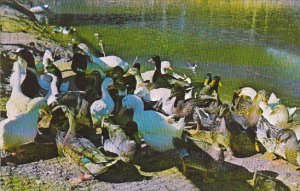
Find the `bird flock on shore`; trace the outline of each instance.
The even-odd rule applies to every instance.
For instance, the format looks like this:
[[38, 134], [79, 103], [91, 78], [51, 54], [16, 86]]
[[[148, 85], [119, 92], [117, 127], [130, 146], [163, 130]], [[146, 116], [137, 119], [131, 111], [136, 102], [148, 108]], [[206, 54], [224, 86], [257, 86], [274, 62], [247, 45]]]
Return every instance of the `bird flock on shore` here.
[[[56, 52], [52, 50], [46, 50], [43, 56], [42, 63], [36, 63], [33, 55], [27, 48], [19, 48], [14, 51], [12, 73], [10, 78], [11, 94], [6, 106], [7, 118], [0, 122], [0, 150], [9, 151], [28, 143], [33, 142], [39, 131], [39, 122], [48, 111], [53, 115], [49, 123], [54, 123], [64, 112], [67, 116], [72, 116], [68, 132], [63, 141], [68, 142], [71, 134], [76, 135], [77, 123], [85, 120], [86, 128], [95, 128], [106, 151], [117, 154], [132, 155], [132, 140], [137, 146], [143, 142], [154, 151], [163, 152], [177, 148], [183, 156], [189, 155], [183, 148], [179, 148], [174, 139], [184, 141], [185, 131], [189, 131], [193, 135], [208, 131], [212, 136], [212, 144], [224, 149], [235, 156], [248, 156], [252, 152], [266, 152], [285, 159], [292, 164], [300, 166], [300, 111], [298, 107], [287, 108], [274, 93], [269, 94], [264, 90], [257, 91], [250, 87], [243, 87], [234, 91], [231, 103], [223, 103], [220, 98], [219, 86], [222, 86], [220, 77], [207, 73], [202, 82], [193, 82], [187, 75], [182, 76], [174, 72], [170, 62], [161, 60], [160, 55], [153, 56], [149, 61], [153, 69], [145, 72], [141, 71], [143, 65], [136, 59], [133, 64], [129, 64], [119, 57], [112, 55], [95, 56], [85, 43], [73, 44], [73, 55], [70, 65], [74, 74], [72, 78], [64, 78], [56, 61], [58, 57]], [[127, 143], [117, 139], [105, 135], [109, 124], [129, 127], [125, 130]], [[196, 75], [197, 64], [187, 63], [187, 67]], [[254, 151], [247, 152], [247, 147], [253, 147]], [[125, 122], [120, 119], [127, 115]]]

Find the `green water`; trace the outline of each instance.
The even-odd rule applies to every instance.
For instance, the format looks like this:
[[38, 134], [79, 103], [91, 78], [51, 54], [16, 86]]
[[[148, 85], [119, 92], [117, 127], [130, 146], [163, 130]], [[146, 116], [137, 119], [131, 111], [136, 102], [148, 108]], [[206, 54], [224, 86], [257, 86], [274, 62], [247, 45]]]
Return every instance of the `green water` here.
[[[265, 88], [269, 93], [274, 92], [279, 95], [285, 103], [291, 105], [300, 103], [300, 56], [299, 52], [300, 38], [300, 3], [292, 0], [288, 1], [278, 0], [274, 1], [228, 0], [208, 0], [204, 1], [198, 0], [183, 1], [177, 0], [139, 0], [135, 1], [125, 0], [120, 1], [94, 0], [85, 1], [77, 0], [57, 0], [50, 3], [51, 9], [55, 14], [50, 16], [50, 23], [60, 25], [75, 26], [77, 31], [74, 37], [80, 41], [88, 42], [90, 46], [97, 48], [99, 40], [93, 35], [98, 32], [104, 43], [106, 54], [118, 55], [130, 63], [138, 56], [138, 61], [144, 65], [143, 69], [150, 68], [146, 61], [153, 55], [160, 55], [163, 60], [169, 60], [175, 67], [177, 72], [189, 74], [195, 81], [202, 81], [206, 72], [211, 72], [215, 75], [221, 75], [223, 85], [220, 90], [222, 99], [230, 100], [233, 89], [247, 85], [258, 89]], [[186, 62], [195, 63], [199, 66], [196, 76], [184, 68]], [[70, 38], [57, 35], [63, 43], [67, 43]]]

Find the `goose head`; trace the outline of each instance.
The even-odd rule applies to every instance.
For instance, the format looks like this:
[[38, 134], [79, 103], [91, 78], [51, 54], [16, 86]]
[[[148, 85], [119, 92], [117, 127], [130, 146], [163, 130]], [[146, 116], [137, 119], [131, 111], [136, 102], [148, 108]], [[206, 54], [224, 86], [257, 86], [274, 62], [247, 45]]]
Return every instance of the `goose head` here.
[[124, 97], [122, 101], [122, 107], [125, 109], [133, 109], [135, 111], [143, 111], [144, 109], [144, 105], [142, 99], [135, 95], [128, 95]]
[[133, 68], [131, 68], [127, 71], [128, 72], [124, 74], [123, 77], [127, 77], [131, 75], [135, 76], [139, 74], [140, 73], [137, 68], [131, 67]]
[[260, 102], [266, 103], [264, 104], [267, 104], [266, 95], [266, 94], [265, 90], [260, 90], [256, 95], [253, 100], [253, 102], [257, 103], [259, 106]]
[[209, 85], [212, 81], [212, 74], [211, 73], [207, 73], [205, 78], [204, 85]]
[[160, 56], [156, 55], [157, 56], [153, 56], [149, 61], [151, 64], [155, 64], [156, 66], [161, 64], [161, 60]]
[[54, 62], [53, 53], [52, 54], [51, 50], [46, 50], [43, 56], [43, 64], [45, 68], [51, 63], [49, 62]]
[[81, 44], [78, 44], [76, 48], [80, 51], [81, 51], [85, 54], [89, 56], [90, 55], [90, 51], [87, 45], [83, 43], [79, 43]]
[[18, 48], [15, 52], [15, 53], [18, 57], [17, 56], [18, 60], [22, 59], [22, 60], [26, 61], [27, 65], [27, 67], [29, 67], [34, 69], [35, 67], [35, 62], [33, 54], [27, 49], [25, 48]]
[[277, 144], [284, 143], [297, 143], [297, 139], [296, 135], [294, 131], [290, 129], [282, 129], [278, 131], [276, 137], [276, 142]]
[[102, 83], [101, 88], [107, 90], [111, 88], [112, 88], [112, 87], [114, 83], [113, 84], [113, 79], [111, 78], [105, 78]]
[[171, 64], [169, 61], [162, 61], [161, 64], [161, 72], [162, 74], [166, 74], [166, 70], [168, 70], [173, 71], [173, 67], [172, 69]]
[[221, 81], [219, 80], [221, 80], [220, 76], [214, 76], [212, 80], [209, 85], [212, 87], [218, 88], [218, 86], [222, 86]]
[[249, 87], [244, 87], [240, 89], [239, 89], [237, 93], [238, 93], [238, 96], [243, 96], [243, 95], [251, 97], [252, 101], [253, 100], [257, 93], [253, 88]]
[[29, 102], [28, 106], [27, 111], [28, 112], [38, 109], [41, 109], [47, 106], [46, 99], [42, 97], [38, 97], [33, 99]]
[[277, 104], [274, 108], [271, 113], [273, 115], [278, 114], [285, 115], [288, 119], [288, 111], [285, 105], [279, 104], [278, 106]]

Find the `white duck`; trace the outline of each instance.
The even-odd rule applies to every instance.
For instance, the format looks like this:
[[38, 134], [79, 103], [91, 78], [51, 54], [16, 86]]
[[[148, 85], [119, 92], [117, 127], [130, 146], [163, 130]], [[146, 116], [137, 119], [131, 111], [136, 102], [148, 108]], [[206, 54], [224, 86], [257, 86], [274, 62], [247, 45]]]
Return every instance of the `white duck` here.
[[115, 104], [111, 96], [108, 91], [109, 86], [112, 86], [113, 84], [113, 80], [110, 78], [105, 78], [101, 85], [102, 97], [100, 100], [97, 100], [93, 102], [90, 108], [91, 118], [92, 116], [92, 121], [94, 125], [100, 122], [101, 122], [101, 127], [103, 127], [104, 119], [109, 116], [114, 109]]
[[133, 121], [137, 122], [139, 134], [143, 137], [146, 143], [153, 149], [161, 152], [169, 150], [175, 148], [173, 142], [173, 138], [178, 137], [176, 138], [181, 138], [181, 137], [185, 123], [184, 122], [184, 118], [181, 118], [176, 124], [172, 120], [172, 116], [170, 117], [165, 116], [161, 113], [150, 110], [144, 110], [144, 105], [142, 101], [138, 96], [134, 95], [128, 95], [122, 99], [122, 105], [124, 109], [134, 109]]
[[33, 99], [29, 102], [27, 112], [16, 116], [10, 117], [0, 122], [0, 150], [4, 150], [11, 149], [15, 148], [27, 143], [32, 142], [33, 142], [36, 135], [37, 135], [38, 129], [38, 125], [39, 109], [47, 105], [44, 98], [40, 97]]
[[128, 63], [124, 61], [119, 57], [113, 55], [109, 56], [99, 57], [99, 58], [94, 56], [94, 55], [90, 53], [89, 49], [86, 44], [82, 43], [78, 45], [78, 49], [79, 48], [85, 52], [90, 58], [92, 62], [97, 64], [101, 67], [104, 72], [110, 71], [117, 66], [119, 66], [126, 72], [128, 71], [129, 67], [130, 67]]
[[10, 97], [6, 105], [7, 117], [12, 117], [22, 113], [25, 113], [27, 110], [27, 106], [29, 102], [31, 99], [23, 94], [21, 90], [21, 84], [24, 80], [26, 76], [26, 72], [27, 62], [20, 56], [18, 56], [18, 60], [14, 63], [13, 68], [13, 72], [10, 78], [10, 84], [12, 87], [12, 92]]

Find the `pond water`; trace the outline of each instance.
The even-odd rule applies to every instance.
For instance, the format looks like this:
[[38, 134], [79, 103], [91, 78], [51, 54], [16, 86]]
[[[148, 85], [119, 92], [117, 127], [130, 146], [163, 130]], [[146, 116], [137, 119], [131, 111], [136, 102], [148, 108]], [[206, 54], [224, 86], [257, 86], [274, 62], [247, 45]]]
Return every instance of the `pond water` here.
[[[258, 89], [265, 88], [269, 93], [274, 92], [288, 105], [300, 104], [300, 2], [291, 0], [266, 0], [262, 1], [240, 0], [191, 0], [187, 1], [175, 0], [91, 0], [87, 1], [77, 0], [53, 0], [50, 4], [53, 14], [49, 15], [51, 25], [73, 26], [77, 28], [75, 35], [76, 40], [87, 42], [94, 49], [98, 47], [99, 38], [103, 40], [106, 54], [118, 55], [130, 63], [138, 56], [139, 63], [144, 64], [144, 69], [150, 67], [146, 61], [154, 55], [160, 55], [163, 60], [169, 60], [175, 67], [177, 72], [191, 75], [194, 80], [202, 81], [206, 72], [211, 72], [215, 75], [221, 75], [223, 85], [220, 90], [222, 100], [231, 100], [232, 90], [245, 85]], [[185, 62], [196, 63], [199, 67], [195, 76], [185, 68]], [[61, 35], [60, 39], [66, 43], [70, 39]], [[100, 33], [98, 40], [93, 33]]]

